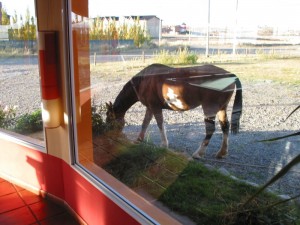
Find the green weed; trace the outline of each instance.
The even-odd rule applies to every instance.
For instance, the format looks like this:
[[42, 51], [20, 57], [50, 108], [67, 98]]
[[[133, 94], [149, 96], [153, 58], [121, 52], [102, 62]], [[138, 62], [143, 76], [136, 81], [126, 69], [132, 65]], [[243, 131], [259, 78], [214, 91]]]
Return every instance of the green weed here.
[[40, 109], [37, 110], [29, 114], [27, 113], [23, 115], [16, 119], [16, 122], [14, 128], [12, 129], [18, 133], [25, 134], [43, 130], [43, 127], [42, 114]]
[[169, 65], [176, 65], [174, 64], [181, 65], [187, 65], [196, 64], [198, 59], [198, 56], [194, 53], [190, 52], [187, 48], [179, 48], [176, 52], [172, 52], [168, 50], [162, 50], [155, 55], [154, 60], [157, 64], [158, 63]]

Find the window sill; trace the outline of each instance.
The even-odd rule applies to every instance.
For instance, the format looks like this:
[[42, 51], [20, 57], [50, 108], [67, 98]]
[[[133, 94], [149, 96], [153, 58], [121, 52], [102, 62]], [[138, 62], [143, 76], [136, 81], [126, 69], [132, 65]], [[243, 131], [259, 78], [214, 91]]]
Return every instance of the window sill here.
[[27, 136], [10, 131], [6, 130], [0, 128], [0, 138], [11, 142], [19, 144], [26, 147], [32, 148], [41, 152], [46, 153], [45, 142], [41, 140], [28, 136]]

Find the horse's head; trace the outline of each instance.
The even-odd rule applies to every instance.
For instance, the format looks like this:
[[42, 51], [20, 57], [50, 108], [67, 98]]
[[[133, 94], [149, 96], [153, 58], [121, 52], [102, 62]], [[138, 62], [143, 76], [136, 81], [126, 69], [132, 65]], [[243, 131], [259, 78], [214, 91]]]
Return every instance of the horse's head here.
[[111, 129], [120, 132], [122, 131], [125, 125], [125, 123], [124, 116], [123, 116], [119, 114], [115, 113], [113, 106], [114, 105], [110, 102], [108, 103], [106, 103], [107, 112], [106, 113], [106, 123], [110, 128]]

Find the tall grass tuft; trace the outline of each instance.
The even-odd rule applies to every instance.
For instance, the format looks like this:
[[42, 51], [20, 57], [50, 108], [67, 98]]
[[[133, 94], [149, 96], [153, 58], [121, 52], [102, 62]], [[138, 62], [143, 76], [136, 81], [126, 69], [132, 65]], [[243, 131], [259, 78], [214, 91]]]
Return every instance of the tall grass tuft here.
[[194, 53], [190, 51], [185, 47], [184, 49], [180, 48], [175, 52], [171, 52], [168, 50], [162, 50], [155, 55], [154, 60], [157, 64], [158, 63], [169, 65], [176, 65], [174, 64], [181, 65], [187, 65], [196, 64], [198, 59], [198, 56]]

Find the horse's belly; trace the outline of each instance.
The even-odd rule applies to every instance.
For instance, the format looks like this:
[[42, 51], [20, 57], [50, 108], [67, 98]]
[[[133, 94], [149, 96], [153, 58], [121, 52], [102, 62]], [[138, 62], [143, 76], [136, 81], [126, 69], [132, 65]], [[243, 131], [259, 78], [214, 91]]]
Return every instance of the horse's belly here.
[[192, 99], [196, 96], [191, 96], [187, 95], [184, 87], [183, 86], [173, 85], [164, 85], [163, 88], [163, 96], [165, 104], [169, 106], [172, 110], [180, 111], [184, 111], [189, 110], [196, 107], [200, 105], [200, 102], [196, 101], [192, 101]]

